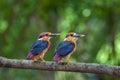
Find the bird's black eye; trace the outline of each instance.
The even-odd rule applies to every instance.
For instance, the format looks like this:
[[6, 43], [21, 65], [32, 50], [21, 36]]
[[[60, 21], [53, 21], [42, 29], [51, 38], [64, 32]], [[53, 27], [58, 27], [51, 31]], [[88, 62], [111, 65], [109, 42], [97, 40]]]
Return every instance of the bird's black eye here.
[[39, 37], [40, 38], [42, 38], [41, 34]]
[[48, 34], [45, 35], [48, 36]]
[[70, 35], [73, 36], [73, 34]]

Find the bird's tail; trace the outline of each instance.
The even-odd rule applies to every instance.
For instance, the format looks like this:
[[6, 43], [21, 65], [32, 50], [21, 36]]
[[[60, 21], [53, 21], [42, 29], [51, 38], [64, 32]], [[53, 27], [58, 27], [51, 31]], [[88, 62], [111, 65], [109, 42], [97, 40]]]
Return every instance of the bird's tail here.
[[54, 55], [54, 56], [53, 60], [57, 62], [58, 61], [61, 59], [57, 53]]
[[27, 56], [26, 60], [31, 60], [32, 55], [33, 56], [31, 52], [29, 52]]

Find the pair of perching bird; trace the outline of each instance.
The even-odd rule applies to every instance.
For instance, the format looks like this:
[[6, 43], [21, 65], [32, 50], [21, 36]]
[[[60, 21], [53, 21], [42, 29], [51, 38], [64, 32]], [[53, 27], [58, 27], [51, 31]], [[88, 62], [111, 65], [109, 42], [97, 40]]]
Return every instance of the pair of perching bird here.
[[[77, 39], [86, 36], [82, 34], [78, 34], [74, 32], [71, 32], [67, 34], [64, 40], [65, 41], [60, 42], [57, 46], [55, 51], [53, 60], [57, 62], [58, 61], [65, 59], [68, 60], [72, 54], [76, 49], [76, 43]], [[56, 33], [54, 34], [50, 32], [44, 32], [40, 34], [37, 40], [33, 43], [31, 48], [27, 56], [27, 59], [31, 59], [36, 61], [37, 60], [40, 58], [43, 62], [44, 60], [43, 58], [45, 54], [46, 53], [50, 46], [50, 41], [49, 41], [51, 37], [57, 36], [60, 34]]]

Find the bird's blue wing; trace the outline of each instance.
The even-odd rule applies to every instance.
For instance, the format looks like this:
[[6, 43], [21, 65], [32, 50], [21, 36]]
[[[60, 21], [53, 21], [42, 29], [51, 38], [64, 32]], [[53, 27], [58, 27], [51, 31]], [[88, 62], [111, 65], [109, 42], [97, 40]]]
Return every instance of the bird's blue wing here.
[[38, 54], [44, 50], [46, 47], [47, 49], [48, 43], [48, 41], [36, 40], [32, 45], [30, 52], [31, 50], [32, 54], [38, 55], [36, 54]]
[[68, 42], [69, 41], [64, 41], [60, 43], [59, 43], [56, 49], [55, 53], [56, 53], [61, 57], [63, 57], [67, 55], [71, 52], [72, 52], [75, 46], [74, 43]]

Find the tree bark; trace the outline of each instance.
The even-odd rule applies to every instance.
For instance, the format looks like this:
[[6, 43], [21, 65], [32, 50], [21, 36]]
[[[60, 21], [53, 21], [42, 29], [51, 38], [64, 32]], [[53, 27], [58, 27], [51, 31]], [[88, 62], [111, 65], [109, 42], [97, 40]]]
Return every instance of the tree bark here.
[[66, 71], [75, 72], [90, 73], [104, 74], [109, 75], [120, 76], [120, 66], [106, 65], [101, 64], [89, 63], [75, 63], [71, 62], [67, 63], [63, 62], [57, 62], [59, 63], [55, 62], [50, 62], [46, 61], [44, 62], [40, 61], [26, 60], [9, 59], [2, 57], [0, 57], [0, 67], [7, 68], [11, 68], [26, 69], [30, 69], [41, 70], [56, 71]]

